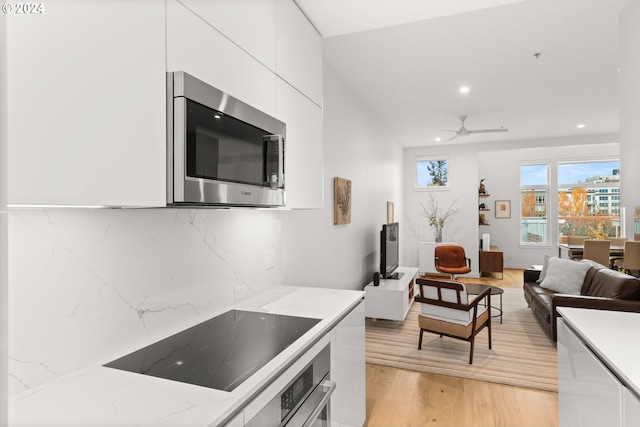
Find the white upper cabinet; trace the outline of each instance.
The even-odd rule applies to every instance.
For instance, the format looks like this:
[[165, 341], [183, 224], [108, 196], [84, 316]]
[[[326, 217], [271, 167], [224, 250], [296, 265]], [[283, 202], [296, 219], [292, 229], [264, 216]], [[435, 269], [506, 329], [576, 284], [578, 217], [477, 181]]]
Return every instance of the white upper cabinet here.
[[[250, 105], [271, 115], [275, 115], [276, 77], [274, 73], [236, 44], [235, 40], [231, 40], [198, 15], [175, 0], [167, 0], [167, 71], [184, 71]], [[275, 34], [275, 30], [271, 24], [265, 32], [270, 31]], [[202, 1], [192, 0], [192, 2], [199, 5]], [[235, 3], [244, 4], [244, 1]], [[219, 2], [225, 4], [232, 2]]]
[[118, 3], [95, 1], [58, 1], [45, 3], [45, 13], [37, 15], [7, 15], [8, 71], [9, 204], [22, 204], [148, 206], [166, 203], [165, 52], [165, 2], [134, 2]]
[[276, 59], [276, 0], [231, 0], [221, 1], [199, 0], [181, 0], [181, 3], [250, 55], [270, 69], [275, 71]]
[[277, 117], [287, 124], [287, 133], [285, 153], [285, 176], [286, 204], [287, 208], [298, 208], [319, 209], [323, 207], [324, 188], [323, 183], [323, 144], [322, 109], [284, 81], [279, 80], [278, 84], [277, 101], [278, 99]]
[[322, 39], [315, 29], [294, 3], [290, 0], [277, 0], [277, 52], [276, 73], [282, 78], [303, 93], [319, 106], [322, 106]]
[[7, 15], [9, 203], [16, 205], [83, 205], [150, 207], [166, 206], [167, 133], [166, 98], [166, 71], [183, 71], [287, 123], [286, 182], [288, 207], [322, 208], [322, 62], [320, 37], [292, 0], [245, 0], [239, 1], [167, 0], [123, 2], [58, 0], [47, 5], [45, 13], [37, 15]]

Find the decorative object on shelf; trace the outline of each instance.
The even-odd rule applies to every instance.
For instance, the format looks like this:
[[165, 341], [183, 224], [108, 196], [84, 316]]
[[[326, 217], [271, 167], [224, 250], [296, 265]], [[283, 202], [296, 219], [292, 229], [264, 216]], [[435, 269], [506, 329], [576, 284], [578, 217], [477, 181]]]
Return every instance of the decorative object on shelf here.
[[488, 195], [486, 188], [483, 182], [484, 182], [485, 179], [481, 179], [478, 191], [479, 195]]
[[495, 217], [498, 218], [510, 218], [511, 216], [511, 204], [510, 200], [496, 200], [495, 205]]
[[394, 203], [389, 201], [387, 203], [387, 223], [389, 224], [394, 222]]
[[458, 211], [453, 207], [457, 201], [457, 199], [453, 201], [447, 210], [443, 213], [441, 209], [439, 209], [438, 203], [430, 194], [430, 206], [428, 210], [421, 202], [420, 204], [422, 208], [418, 213], [428, 219], [429, 225], [430, 226], [435, 228], [435, 242], [439, 243], [443, 241], [442, 235], [446, 220]]
[[344, 178], [336, 177], [334, 179], [334, 224], [337, 225], [347, 224], [351, 223], [351, 210], [352, 188], [352, 181]]
[[489, 225], [488, 220], [487, 222], [485, 214], [479, 214], [479, 225]]
[[488, 211], [490, 210], [486, 205], [485, 203], [482, 203], [480, 204], [478, 209], [481, 211]]

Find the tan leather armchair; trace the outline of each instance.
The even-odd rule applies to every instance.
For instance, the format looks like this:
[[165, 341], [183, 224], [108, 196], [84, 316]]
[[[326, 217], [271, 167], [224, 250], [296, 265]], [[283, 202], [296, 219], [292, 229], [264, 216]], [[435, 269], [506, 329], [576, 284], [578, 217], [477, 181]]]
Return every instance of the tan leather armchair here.
[[[488, 348], [491, 349], [491, 303], [490, 287], [484, 290], [469, 302], [465, 284], [458, 282], [417, 278], [416, 282], [419, 286], [419, 295], [415, 297], [415, 301], [421, 303], [421, 312], [418, 317], [420, 332], [418, 349], [422, 349], [423, 333], [429, 332], [470, 342], [470, 349], [469, 364], [472, 364], [475, 338], [478, 333], [486, 327], [488, 331]], [[479, 305], [484, 300], [485, 304]]]

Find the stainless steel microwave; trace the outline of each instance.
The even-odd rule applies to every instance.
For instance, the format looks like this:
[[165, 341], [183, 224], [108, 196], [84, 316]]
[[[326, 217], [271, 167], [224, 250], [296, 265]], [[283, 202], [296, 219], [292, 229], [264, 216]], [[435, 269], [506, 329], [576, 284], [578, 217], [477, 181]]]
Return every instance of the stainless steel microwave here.
[[285, 152], [286, 124], [263, 112], [184, 72], [168, 72], [167, 77], [167, 110], [168, 114], [167, 165], [167, 205], [179, 206], [184, 205], [237, 206], [258, 207], [285, 207]]

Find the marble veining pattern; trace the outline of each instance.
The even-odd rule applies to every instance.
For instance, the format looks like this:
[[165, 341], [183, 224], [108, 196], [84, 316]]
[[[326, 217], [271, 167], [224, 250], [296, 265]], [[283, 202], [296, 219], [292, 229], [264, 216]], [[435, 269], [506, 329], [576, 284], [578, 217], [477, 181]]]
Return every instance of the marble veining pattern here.
[[244, 286], [249, 297], [282, 284], [279, 255], [274, 268], [265, 269], [265, 251], [280, 253], [280, 213], [276, 211], [193, 209], [103, 209], [47, 208], [43, 209], [10, 209], [9, 214], [9, 350], [10, 395], [15, 394], [79, 368], [129, 352], [181, 329], [199, 319], [205, 320], [218, 310], [235, 302], [235, 287]]

